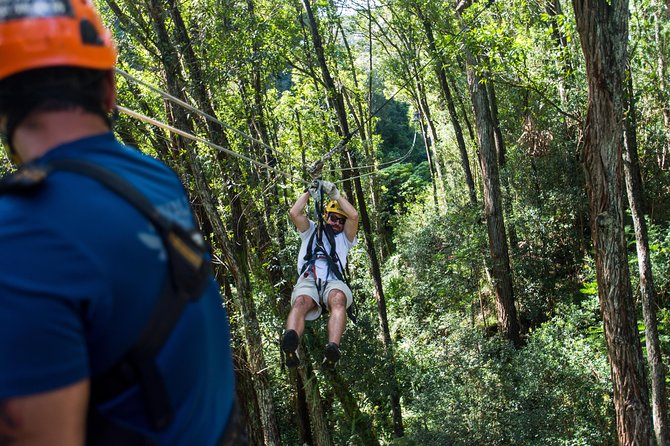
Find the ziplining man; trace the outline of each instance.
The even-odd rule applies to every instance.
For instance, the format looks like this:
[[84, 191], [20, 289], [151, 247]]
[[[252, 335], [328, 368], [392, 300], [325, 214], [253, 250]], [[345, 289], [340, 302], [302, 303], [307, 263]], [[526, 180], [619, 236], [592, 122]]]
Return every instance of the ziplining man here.
[[217, 284], [209, 270], [209, 254], [197, 231], [187, 195], [177, 176], [164, 164], [118, 142], [111, 130], [110, 115], [115, 107], [116, 91], [113, 70], [117, 55], [109, 35], [89, 0], [3, 0], [0, 9], [0, 129], [12, 157], [22, 168], [0, 184], [0, 396], [0, 444], [23, 445], [168, 446], [242, 446], [247, 444], [234, 411], [235, 389], [228, 321]]
[[325, 224], [318, 224], [307, 217], [305, 210], [311, 195], [309, 190], [302, 194], [289, 211], [289, 215], [299, 233], [302, 241], [298, 257], [298, 270], [300, 274], [291, 296], [291, 309], [286, 322], [286, 329], [282, 338], [281, 347], [286, 356], [287, 367], [297, 367], [300, 363], [298, 351], [299, 340], [304, 331], [305, 320], [316, 320], [320, 315], [323, 308], [327, 308], [330, 313], [328, 324], [328, 343], [325, 348], [322, 365], [327, 368], [334, 368], [341, 355], [339, 346], [347, 321], [347, 308], [352, 305], [353, 300], [350, 288], [342, 279], [346, 268], [348, 252], [357, 243], [358, 212], [331, 182], [322, 181], [317, 184], [332, 200], [325, 206], [323, 217]]

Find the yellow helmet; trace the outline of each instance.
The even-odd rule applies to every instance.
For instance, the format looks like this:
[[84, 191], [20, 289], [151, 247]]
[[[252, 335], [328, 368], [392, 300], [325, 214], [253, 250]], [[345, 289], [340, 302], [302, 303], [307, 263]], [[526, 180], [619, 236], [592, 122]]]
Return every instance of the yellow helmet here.
[[339, 214], [345, 217], [346, 218], [348, 218], [348, 216], [341, 208], [339, 204], [336, 200], [331, 200], [326, 206], [324, 209], [324, 219], [327, 219], [328, 214], [330, 213], [334, 213]]

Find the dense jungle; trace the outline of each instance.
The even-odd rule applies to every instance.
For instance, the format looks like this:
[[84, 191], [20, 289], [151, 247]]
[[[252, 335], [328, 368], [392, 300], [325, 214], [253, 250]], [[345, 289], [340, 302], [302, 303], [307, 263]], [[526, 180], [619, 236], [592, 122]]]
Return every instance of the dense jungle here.
[[[670, 3], [657, 0], [532, 0], [439, 2], [428, 0], [96, 0], [119, 48], [117, 76], [119, 113], [114, 127], [119, 139], [170, 164], [187, 186], [195, 212], [213, 250], [214, 267], [231, 321], [238, 396], [252, 445], [545, 446], [670, 445], [666, 370], [670, 354], [670, 176], [670, 123], [668, 61], [670, 54]], [[300, 239], [288, 216], [288, 209], [316, 178], [334, 182], [360, 212], [359, 240], [349, 255], [348, 271], [358, 319], [348, 323], [341, 347], [343, 356], [334, 372], [319, 367], [326, 336], [326, 315], [308, 324], [301, 344], [302, 366], [288, 370], [279, 344], [290, 305]], [[310, 203], [309, 218], [319, 219]], [[1, 171], [13, 169], [5, 158]]]

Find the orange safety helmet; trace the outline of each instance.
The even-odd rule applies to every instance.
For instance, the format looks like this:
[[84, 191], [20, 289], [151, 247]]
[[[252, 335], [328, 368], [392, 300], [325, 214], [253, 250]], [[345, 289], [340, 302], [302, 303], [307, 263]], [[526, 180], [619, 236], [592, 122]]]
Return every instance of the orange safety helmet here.
[[341, 208], [339, 204], [336, 200], [331, 200], [329, 202], [324, 209], [324, 219], [328, 220], [327, 219], [329, 213], [334, 213], [339, 214], [345, 217], [346, 218], [348, 218], [348, 216]]
[[90, 0], [9, 0], [0, 4], [0, 80], [24, 71], [55, 66], [69, 66], [100, 70], [108, 70], [114, 67], [117, 55], [110, 33], [103, 25], [100, 17]]

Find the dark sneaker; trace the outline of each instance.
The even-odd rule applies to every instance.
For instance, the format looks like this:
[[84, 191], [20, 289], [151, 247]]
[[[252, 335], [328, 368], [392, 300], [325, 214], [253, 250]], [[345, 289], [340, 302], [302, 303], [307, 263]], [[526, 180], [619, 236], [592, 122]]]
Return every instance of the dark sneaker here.
[[321, 366], [325, 369], [334, 369], [336, 365], [340, 358], [341, 354], [339, 348], [337, 344], [333, 342], [329, 342], [326, 346], [325, 349], [323, 361]]
[[296, 368], [300, 363], [300, 359], [298, 353], [299, 337], [296, 331], [292, 330], [286, 330], [283, 336], [281, 343], [281, 350], [285, 353], [286, 359], [286, 366], [290, 368]]

